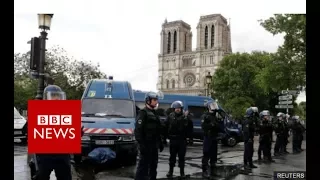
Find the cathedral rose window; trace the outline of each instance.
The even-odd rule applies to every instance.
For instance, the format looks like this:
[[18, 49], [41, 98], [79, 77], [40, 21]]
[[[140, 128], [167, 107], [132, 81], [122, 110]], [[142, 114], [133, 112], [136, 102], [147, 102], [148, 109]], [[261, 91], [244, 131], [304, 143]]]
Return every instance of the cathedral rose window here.
[[189, 85], [189, 87], [194, 85], [195, 83], [196, 78], [194, 74], [190, 73], [189, 73], [185, 75], [184, 78], [184, 82], [188, 87]]

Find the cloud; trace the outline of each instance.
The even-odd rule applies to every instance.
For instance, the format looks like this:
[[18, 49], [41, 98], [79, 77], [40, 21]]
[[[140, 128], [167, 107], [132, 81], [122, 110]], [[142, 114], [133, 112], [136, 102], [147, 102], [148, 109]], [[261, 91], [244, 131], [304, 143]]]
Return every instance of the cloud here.
[[124, 0], [110, 1], [96, 0], [88, 1], [80, 0], [56, 1], [40, 0], [34, 1], [15, 0], [14, 33], [14, 52], [26, 52], [31, 48], [27, 43], [31, 37], [38, 36], [40, 32], [37, 28], [37, 13], [42, 12], [54, 13], [51, 29], [48, 35], [49, 39], [47, 43], [48, 49], [54, 45], [60, 45], [71, 55], [79, 59], [90, 60], [100, 63], [102, 70], [109, 75], [114, 75], [115, 79], [130, 81], [135, 89], [148, 90], [156, 90], [158, 64], [158, 55], [160, 51], [160, 37], [161, 25], [167, 16], [168, 21], [183, 20], [191, 25], [193, 33], [193, 48], [196, 48], [196, 26], [201, 15], [220, 13], [228, 19], [231, 18], [232, 47], [234, 51], [243, 51], [262, 50], [274, 52], [284, 42], [281, 36], [274, 37], [259, 25], [258, 20], [267, 18], [276, 13], [305, 13], [306, 2], [302, 0], [239, 1], [179, 0], [172, 1], [166, 0]]

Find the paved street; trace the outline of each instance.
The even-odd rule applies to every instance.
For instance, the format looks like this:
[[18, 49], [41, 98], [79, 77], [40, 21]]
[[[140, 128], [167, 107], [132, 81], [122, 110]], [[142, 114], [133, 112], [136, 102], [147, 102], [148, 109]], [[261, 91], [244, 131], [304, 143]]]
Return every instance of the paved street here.
[[[247, 171], [244, 171], [242, 167], [243, 143], [241, 143], [232, 148], [219, 146], [219, 159], [217, 172], [217, 179], [224, 179], [228, 177], [234, 180], [242, 180], [259, 179], [263, 180], [272, 178], [273, 172], [274, 170], [283, 171], [287, 170], [294, 171], [306, 171], [306, 155], [305, 151], [299, 154], [289, 154], [279, 158], [277, 158], [275, 163], [269, 164], [255, 162], [259, 167], [251, 172]], [[188, 148], [188, 151], [186, 157], [186, 168], [185, 170], [187, 174], [191, 175], [190, 179], [201, 179], [201, 168], [202, 146], [199, 142], [193, 146]], [[15, 180], [29, 180], [29, 170], [26, 158], [27, 147], [20, 144], [21, 143], [16, 143], [15, 148], [14, 156], [15, 164], [14, 162]], [[136, 166], [126, 166], [124, 167], [119, 164], [113, 164], [112, 167], [106, 167], [104, 171], [97, 174], [96, 179], [111, 179], [118, 180], [133, 179]], [[165, 148], [164, 152], [161, 153], [159, 157], [158, 174], [158, 179], [166, 179], [165, 175], [168, 170], [168, 163], [169, 155], [168, 148]], [[257, 152], [258, 145], [256, 136], [255, 145], [254, 161], [257, 159]], [[175, 175], [179, 175], [179, 169], [178, 166], [175, 170]], [[291, 152], [291, 142], [288, 146], [288, 151]], [[51, 180], [55, 180], [53, 172]], [[303, 148], [305, 148], [305, 140], [303, 143]]]

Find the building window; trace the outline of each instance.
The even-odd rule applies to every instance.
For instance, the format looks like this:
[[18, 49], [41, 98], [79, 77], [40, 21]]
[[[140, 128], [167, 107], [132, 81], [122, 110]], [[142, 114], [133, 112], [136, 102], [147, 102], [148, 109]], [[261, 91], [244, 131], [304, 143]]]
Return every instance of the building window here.
[[204, 65], [208, 64], [206, 62], [206, 56], [202, 56], [202, 64]]
[[215, 47], [214, 46], [214, 41], [215, 39], [214, 36], [215, 38], [214, 34], [215, 32], [214, 27], [215, 29], [214, 25], [212, 25], [211, 30], [211, 48]]
[[173, 48], [173, 53], [176, 53], [177, 43], [177, 33], [178, 32], [174, 31], [174, 48], [173, 46], [174, 50]]
[[192, 65], [192, 58], [185, 58], [187, 59], [183, 59], [183, 67], [191, 67]]
[[170, 53], [171, 45], [171, 34], [169, 31], [168, 35], [168, 39], [167, 48], [167, 53], [169, 54]]
[[172, 80], [172, 87], [174, 90], [175, 86], [175, 80]]
[[211, 54], [210, 59], [210, 64], [213, 64], [213, 56]]
[[205, 30], [205, 49], [207, 49], [208, 45], [208, 28], [206, 25]]
[[166, 80], [166, 88], [169, 89], [169, 80]]

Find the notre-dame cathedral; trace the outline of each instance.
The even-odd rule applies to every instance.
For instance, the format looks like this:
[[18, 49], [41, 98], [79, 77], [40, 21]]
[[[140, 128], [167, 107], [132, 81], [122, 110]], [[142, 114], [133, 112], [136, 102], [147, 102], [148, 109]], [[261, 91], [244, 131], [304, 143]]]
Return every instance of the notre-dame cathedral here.
[[225, 18], [220, 14], [211, 14], [213, 15], [201, 16], [197, 28], [197, 45], [196, 50], [192, 48], [192, 34], [190, 25], [181, 20], [177, 21], [167, 22], [167, 20], [162, 24], [160, 53], [158, 57], [158, 62], [159, 64], [157, 89], [158, 89], [165, 93], [176, 94], [201, 95], [205, 95], [206, 83], [205, 77], [209, 71], [211, 75], [213, 75], [217, 66], [219, 61], [221, 61], [224, 56], [232, 52], [230, 26]]

